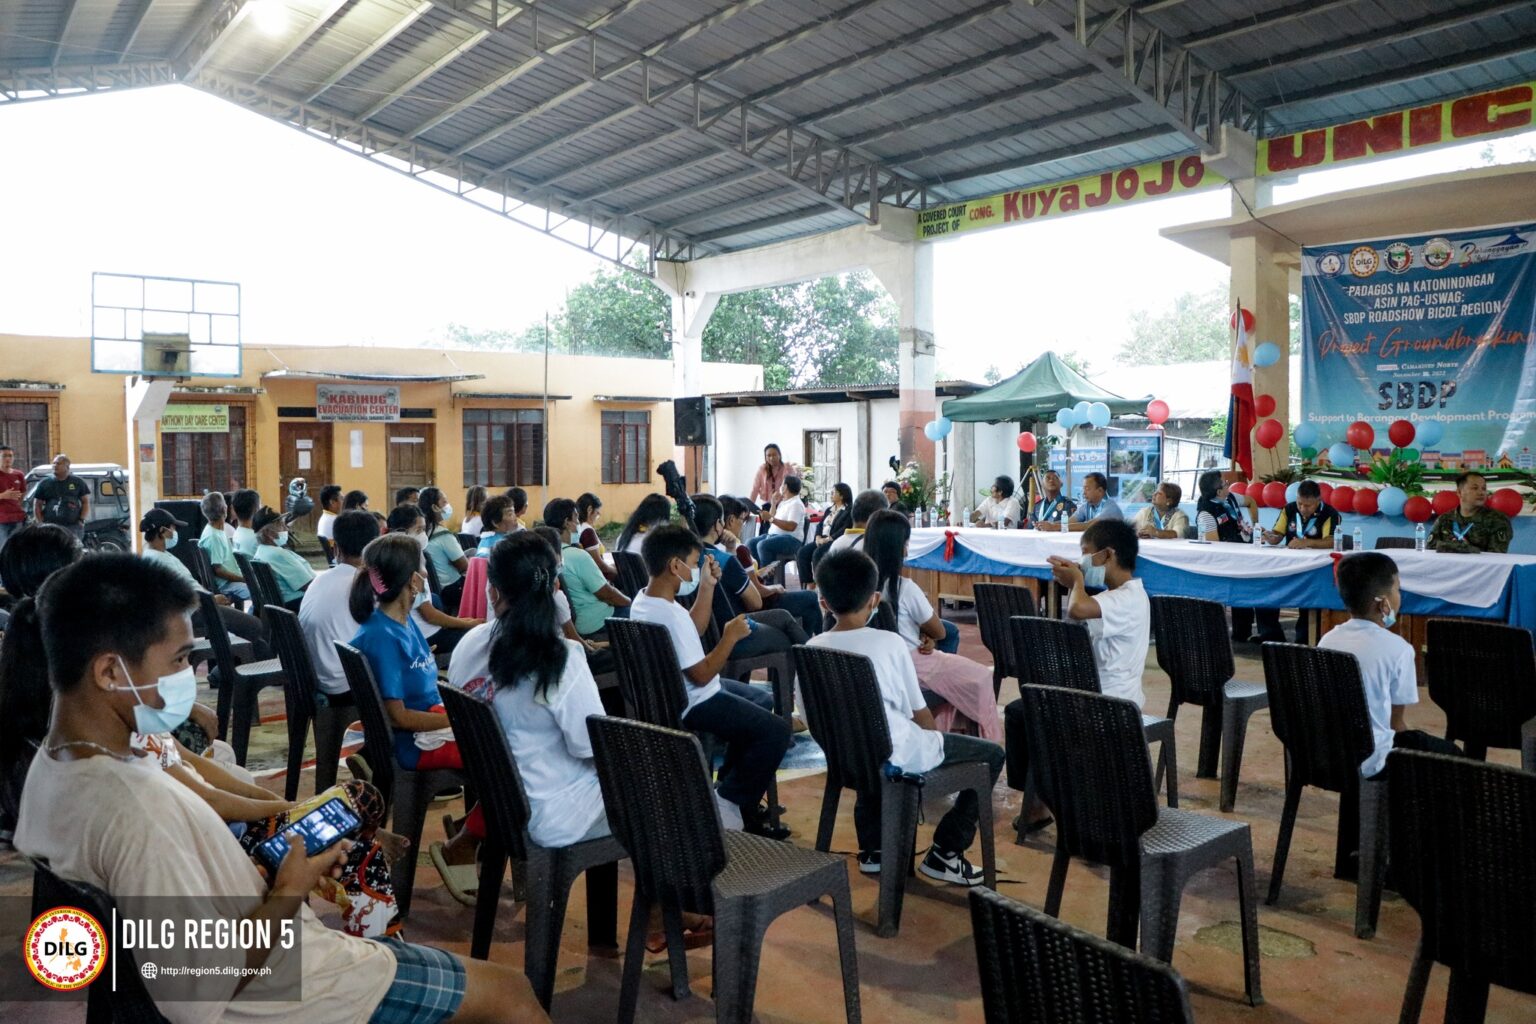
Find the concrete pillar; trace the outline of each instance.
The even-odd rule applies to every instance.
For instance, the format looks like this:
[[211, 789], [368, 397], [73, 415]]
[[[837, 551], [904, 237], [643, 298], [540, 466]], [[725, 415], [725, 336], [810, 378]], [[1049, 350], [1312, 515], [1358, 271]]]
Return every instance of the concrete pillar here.
[[146, 380], [138, 377], [127, 377], [125, 382], [126, 435], [128, 443], [124, 467], [131, 484], [129, 491], [130, 529], [159, 498], [159, 467], [163, 455], [158, 446], [158, 425], [173, 389], [174, 381], [165, 379]]
[[902, 462], [917, 461], [930, 473], [934, 472], [935, 446], [923, 433], [923, 426], [936, 417], [933, 299], [933, 252], [931, 243], [909, 243], [900, 246], [895, 258], [871, 268], [898, 306], [899, 432], [899, 449]]
[[951, 467], [950, 513], [952, 521], [959, 522], [960, 511], [967, 505], [972, 503], [971, 498], [976, 494], [975, 469], [975, 424], [968, 422], [955, 422], [949, 438]]

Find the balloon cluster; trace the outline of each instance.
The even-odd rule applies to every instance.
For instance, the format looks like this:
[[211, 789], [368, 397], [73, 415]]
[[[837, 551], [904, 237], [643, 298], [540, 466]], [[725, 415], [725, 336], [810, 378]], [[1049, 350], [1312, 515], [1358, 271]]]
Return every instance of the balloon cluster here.
[[953, 424], [951, 420], [946, 417], [941, 416], [923, 426], [924, 433], [928, 440], [937, 442], [947, 437], [952, 432]]
[[1107, 428], [1112, 415], [1108, 405], [1102, 402], [1079, 401], [1074, 407], [1063, 407], [1056, 413], [1056, 422], [1059, 428], [1064, 434], [1079, 426], [1090, 426], [1100, 429]]

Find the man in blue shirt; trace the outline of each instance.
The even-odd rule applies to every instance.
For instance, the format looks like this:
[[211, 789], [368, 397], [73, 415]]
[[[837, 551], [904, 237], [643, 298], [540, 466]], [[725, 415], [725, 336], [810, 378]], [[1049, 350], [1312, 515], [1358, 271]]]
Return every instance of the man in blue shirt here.
[[1071, 518], [1068, 529], [1072, 532], [1080, 532], [1086, 530], [1091, 522], [1099, 518], [1121, 520], [1125, 518], [1122, 510], [1114, 500], [1108, 497], [1107, 488], [1107, 479], [1103, 473], [1091, 472], [1084, 477], [1083, 489], [1083, 501], [1078, 505], [1075, 513]]

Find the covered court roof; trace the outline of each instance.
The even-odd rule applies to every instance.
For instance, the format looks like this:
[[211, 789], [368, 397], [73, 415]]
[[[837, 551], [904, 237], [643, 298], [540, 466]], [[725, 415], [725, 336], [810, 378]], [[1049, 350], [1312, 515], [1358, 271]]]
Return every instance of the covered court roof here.
[[880, 203], [921, 208], [1213, 148], [1221, 123], [1267, 137], [1536, 78], [1536, 3], [1524, 0], [557, 0], [0, 0], [0, 102], [181, 80], [613, 260], [696, 259], [876, 219]]

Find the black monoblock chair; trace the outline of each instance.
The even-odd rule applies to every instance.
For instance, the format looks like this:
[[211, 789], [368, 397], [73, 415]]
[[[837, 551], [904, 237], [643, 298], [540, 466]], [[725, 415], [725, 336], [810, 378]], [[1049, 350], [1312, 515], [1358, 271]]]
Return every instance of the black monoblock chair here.
[[335, 784], [345, 731], [351, 720], [351, 709], [334, 708], [322, 690], [297, 615], [280, 606], [266, 605], [263, 617], [282, 668], [289, 747], [285, 783], [285, 799], [295, 801], [307, 735], [313, 722], [316, 748], [315, 790], [317, 794]]
[[88, 912], [107, 932], [107, 959], [99, 975], [87, 988], [85, 1024], [167, 1024], [142, 981], [133, 952], [121, 943], [121, 917], [111, 896], [103, 890], [83, 882], [63, 879], [55, 874], [41, 861], [32, 860], [34, 871], [32, 917], [57, 907], [74, 907]]
[[615, 550], [612, 554], [618, 574], [617, 588], [628, 597], [632, 599], [647, 588], [649, 581], [649, 575], [642, 557], [638, 553]]
[[1028, 588], [1011, 584], [975, 583], [972, 589], [981, 641], [993, 658], [994, 695], [999, 692], [1002, 680], [1008, 677], [1018, 678], [1019, 656], [1013, 645], [1013, 636], [1009, 621], [1013, 617], [1037, 615], [1036, 599]]
[[466, 771], [480, 797], [486, 820], [486, 838], [479, 850], [480, 868], [471, 957], [488, 959], [502, 884], [510, 858], [521, 863], [527, 902], [525, 972], [541, 1005], [548, 1011], [552, 997], [561, 938], [571, 886], [579, 875], [586, 874], [588, 943], [594, 946], [616, 946], [617, 862], [626, 856], [622, 845], [612, 836], [581, 842], [560, 849], [537, 846], [527, 832], [531, 810], [518, 766], [492, 706], [453, 688], [444, 687], [440, 692], [463, 756]]
[[401, 916], [408, 913], [413, 893], [415, 870], [427, 808], [435, 794], [465, 785], [465, 807], [473, 806], [474, 799], [466, 783], [466, 774], [458, 769], [405, 770], [397, 764], [394, 751], [394, 731], [388, 719], [371, 667], [363, 654], [349, 645], [335, 642], [336, 648], [364, 730], [363, 756], [369, 767], [372, 782], [392, 808], [393, 831], [409, 840], [409, 850], [392, 865], [392, 879]]
[[232, 643], [212, 594], [201, 590], [198, 595], [205, 633], [212, 651], [216, 675], [209, 678], [216, 692], [216, 712], [220, 733], [228, 739], [239, 765], [244, 766], [247, 757], [250, 731], [257, 716], [260, 689], [270, 686], [284, 685], [285, 676], [281, 661], [276, 658], [242, 663], [237, 660]]
[[1017, 1024], [1029, 1021], [1071, 1021], [1075, 1024], [1121, 1024], [1156, 1021], [1160, 1024], [1194, 1024], [1185, 982], [1170, 966], [1088, 933], [981, 886], [970, 891], [969, 900], [986, 1024]]
[[[794, 706], [795, 666], [791, 651], [764, 654], [753, 657], [734, 657], [722, 670], [723, 677], [745, 682], [750, 680], [754, 672], [763, 670], [773, 690], [775, 701], [775, 712], [787, 722], [792, 722]], [[713, 592], [711, 621], [703, 640], [706, 651], [718, 643], [725, 625], [733, 616], [729, 601], [718, 585]]]
[[477, 535], [466, 533], [457, 533], [456, 537], [464, 553], [472, 555], [477, 549], [481, 538]]
[[[1341, 794], [1334, 877], [1346, 880], [1358, 874], [1355, 929], [1357, 937], [1367, 939], [1375, 935], [1385, 871], [1387, 831], [1385, 779], [1363, 779], [1359, 767], [1374, 750], [1374, 740], [1358, 660], [1349, 653], [1291, 644], [1265, 643], [1262, 652], [1273, 730], [1285, 748], [1286, 794], [1267, 899], [1269, 905], [1278, 900], [1302, 790], [1308, 785]], [[1359, 848], [1358, 873], [1351, 864], [1351, 852]]]
[[1523, 732], [1536, 728], [1536, 655], [1533, 651], [1532, 635], [1527, 629], [1489, 622], [1463, 619], [1430, 619], [1427, 624], [1426, 672], [1430, 699], [1447, 713], [1446, 739], [1461, 742], [1468, 756], [1483, 761], [1489, 748], [1522, 749]]
[[628, 720], [595, 716], [587, 719], [608, 819], [634, 867], [635, 892], [624, 962], [618, 1022], [633, 1022], [651, 906], [659, 904], [665, 921], [674, 999], [689, 995], [681, 915], [683, 911], [714, 915], [713, 989], [720, 1024], [747, 1024], [752, 1018], [761, 949], [765, 931], [780, 915], [830, 895], [838, 940], [847, 1022], [861, 1021], [853, 915], [847, 869], [842, 858], [736, 831], [723, 831], [699, 740], [691, 733]]
[[899, 931], [906, 878], [912, 871], [917, 823], [922, 795], [941, 796], [970, 790], [977, 796], [985, 885], [995, 886], [995, 872], [991, 780], [986, 766], [977, 762], [942, 766], [920, 776], [886, 777], [884, 769], [892, 753], [892, 741], [872, 662], [865, 656], [820, 647], [798, 646], [794, 649], [810, 731], [826, 755], [827, 777], [815, 849], [829, 851], [842, 789], [862, 791], [880, 799], [882, 863], [877, 934], [889, 938]]
[[1536, 996], [1536, 889], [1531, 876], [1532, 851], [1536, 849], [1536, 775], [1508, 767], [1414, 751], [1395, 751], [1388, 756], [1394, 875], [1403, 897], [1420, 915], [1422, 932], [1405, 993], [1400, 1024], [1418, 1024], [1430, 971], [1437, 962], [1451, 969], [1445, 1021], [1450, 1024], [1483, 1024], [1491, 984]]
[[1181, 704], [1197, 705], [1203, 709], [1196, 777], [1211, 778], [1217, 777], [1217, 753], [1221, 755], [1220, 811], [1233, 811], [1249, 717], [1268, 706], [1268, 695], [1264, 683], [1236, 680], [1225, 609], [1218, 603], [1194, 598], [1155, 596], [1150, 599], [1156, 660], [1173, 683], [1167, 719], [1175, 720]]
[[282, 607], [281, 592], [275, 576], [268, 565], [254, 561], [251, 557], [237, 552], [235, 557], [252, 597], [251, 613], [260, 619], [264, 608], [268, 603]]
[[1107, 935], [1109, 940], [1134, 949], [1139, 925], [1142, 952], [1164, 962], [1171, 961], [1183, 889], [1193, 873], [1236, 861], [1244, 955], [1245, 988], [1250, 1006], [1262, 1004], [1257, 919], [1257, 896], [1250, 829], [1247, 823], [1157, 806], [1149, 759], [1140, 734], [1140, 713], [1131, 701], [1060, 687], [1029, 686], [1023, 690], [1030, 747], [1042, 797], [1055, 813], [1058, 838], [1044, 912], [1057, 917], [1072, 856], [1107, 866], [1110, 872]]
[[[1021, 656], [1017, 667], [1021, 691], [1028, 685], [1060, 686], [1095, 693], [1102, 692], [1088, 629], [1080, 623], [1032, 616], [1010, 618], [1014, 646]], [[1142, 714], [1145, 742], [1160, 744], [1154, 790], [1163, 788], [1166, 775], [1167, 806], [1178, 808], [1177, 754], [1173, 719]], [[1011, 787], [1027, 789], [1024, 780], [1015, 778], [1014, 765], [1028, 763], [1018, 753], [1028, 749], [1019, 717], [1024, 708], [1015, 702], [1011, 716], [1005, 708], [1005, 731], [1010, 751], [1009, 778]]]

